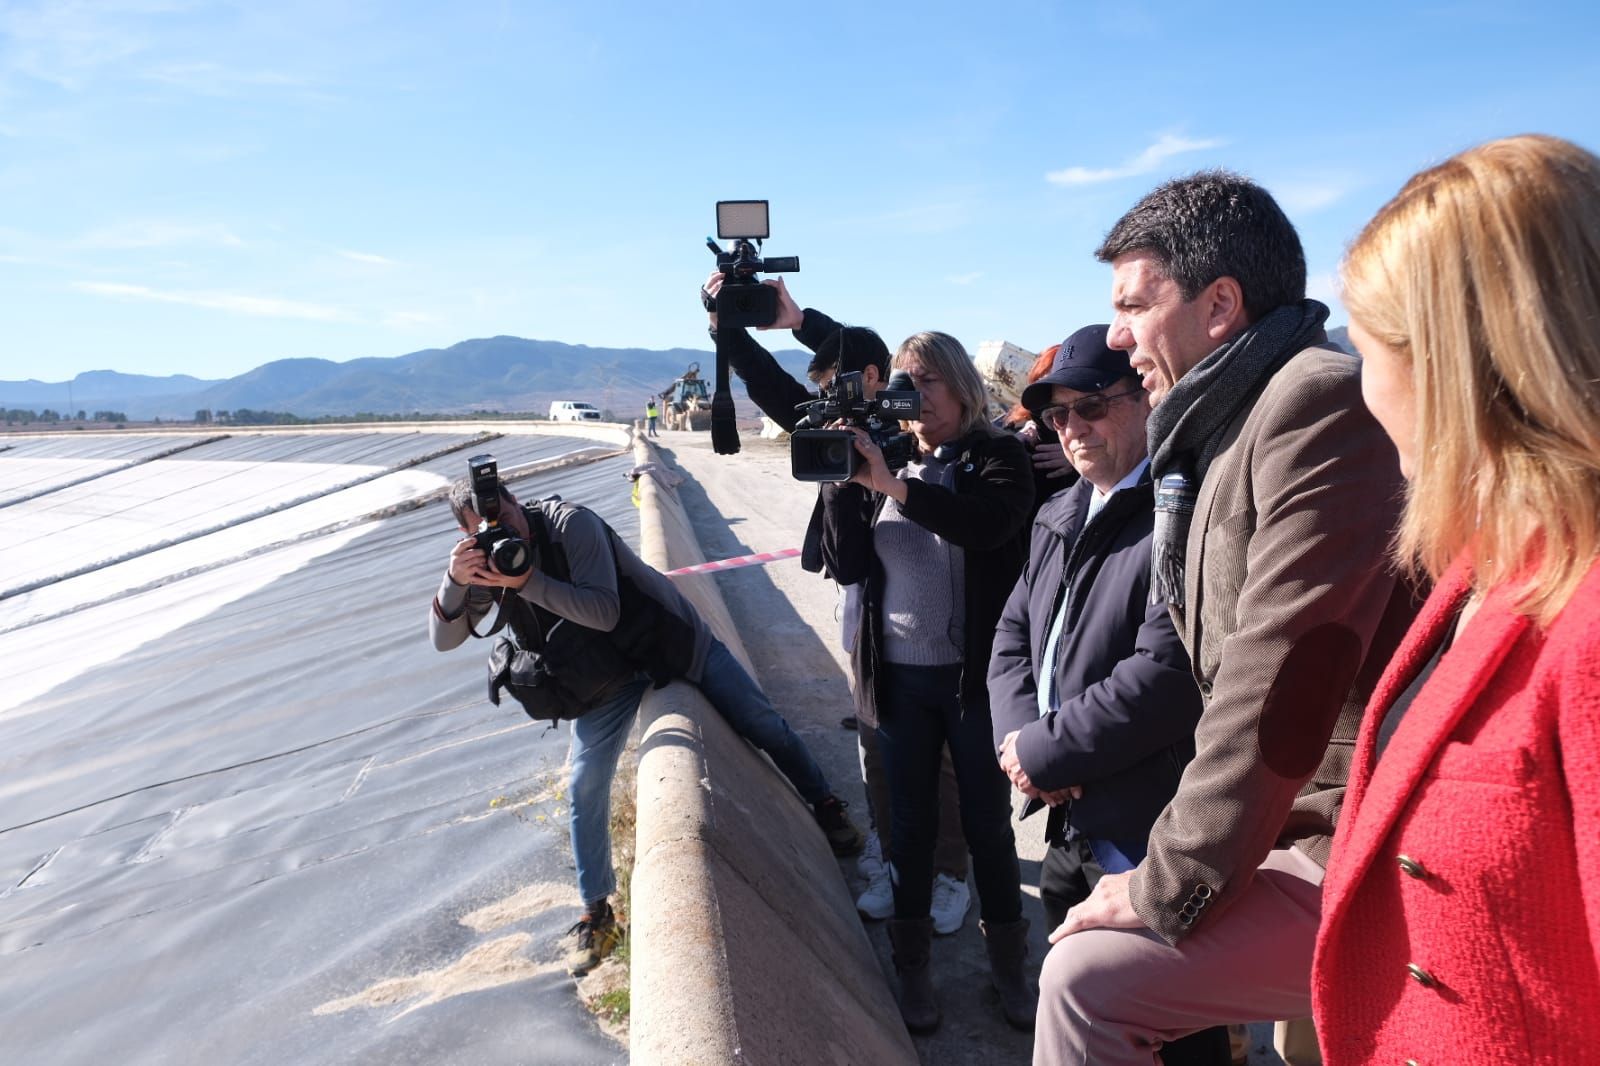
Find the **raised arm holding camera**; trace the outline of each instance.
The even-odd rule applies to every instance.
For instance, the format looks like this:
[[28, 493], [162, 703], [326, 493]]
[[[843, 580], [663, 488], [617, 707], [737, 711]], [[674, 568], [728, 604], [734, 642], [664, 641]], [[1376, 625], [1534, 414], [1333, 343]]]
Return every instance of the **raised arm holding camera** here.
[[[498, 704], [502, 690], [511, 692], [535, 720], [572, 720], [570, 833], [585, 914], [572, 931], [576, 941], [567, 961], [574, 974], [596, 966], [618, 937], [609, 897], [615, 889], [609, 834], [610, 789], [617, 762], [646, 687], [681, 679], [695, 685], [735, 731], [766, 753], [801, 794], [836, 854], [852, 854], [863, 842], [806, 746], [772, 706], [760, 687], [669, 579], [643, 561], [591, 510], [553, 498], [522, 506], [500, 481], [492, 458], [482, 455], [471, 460], [472, 476], [453, 485], [448, 500], [463, 537], [454, 546], [430, 616], [430, 637], [437, 650], [452, 650], [471, 636], [487, 636], [505, 628], [490, 657], [490, 699]], [[478, 627], [498, 607], [498, 617], [487, 633]]]
[[[754, 402], [779, 426], [793, 434], [830, 392], [837, 395], [841, 378], [856, 378], [860, 401], [873, 403], [889, 381], [891, 354], [878, 333], [866, 327], [842, 325], [814, 308], [801, 309], [780, 277], [760, 283], [775, 294], [772, 320], [758, 330], [791, 329], [795, 339], [814, 353], [806, 377], [824, 392], [823, 398], [790, 375], [744, 326], [719, 327], [717, 308], [726, 278], [717, 270], [703, 284], [700, 298], [708, 313], [710, 331]], [[956, 774], [948, 751], [942, 758], [938, 801], [940, 814], [932, 886], [932, 914], [935, 932], [946, 936], [959, 930], [970, 907], [966, 843], [961, 834]], [[892, 821], [889, 786], [873, 728], [858, 730], [863, 782], [868, 797], [872, 831], [858, 868], [868, 885], [856, 901], [859, 912], [878, 921], [892, 916], [894, 907], [886, 856]], [[843, 642], [847, 652], [854, 646], [859, 588], [826, 570], [821, 546], [825, 499], [838, 492], [841, 484], [824, 482], [804, 537], [801, 566], [812, 572], [824, 572], [839, 582], [844, 626]], [[829, 444], [837, 453], [813, 457], [836, 462], [853, 473], [861, 454], [851, 445]]]

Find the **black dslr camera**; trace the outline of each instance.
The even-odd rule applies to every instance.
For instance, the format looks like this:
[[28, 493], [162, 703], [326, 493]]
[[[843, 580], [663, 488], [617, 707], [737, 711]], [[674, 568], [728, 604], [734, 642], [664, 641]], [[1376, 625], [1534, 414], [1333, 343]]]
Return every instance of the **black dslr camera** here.
[[480, 526], [473, 536], [476, 547], [484, 552], [496, 571], [506, 576], [517, 577], [528, 571], [532, 564], [530, 545], [500, 524], [502, 500], [497, 464], [492, 456], [484, 454], [468, 459], [473, 510], [481, 519]]
[[768, 201], [764, 200], [717, 201], [718, 237], [735, 241], [730, 252], [725, 252], [711, 237], [705, 241], [716, 257], [718, 270], [725, 276], [713, 306], [706, 307], [718, 315], [718, 327], [762, 327], [772, 325], [777, 316], [778, 294], [772, 287], [762, 284], [755, 276], [761, 272], [799, 272], [798, 257], [760, 257], [759, 245], [769, 234]]
[[921, 399], [906, 371], [896, 371], [870, 401], [865, 398], [862, 373], [837, 373], [831, 387], [823, 390], [822, 398], [799, 406], [805, 412], [791, 436], [791, 471], [796, 480], [834, 483], [849, 480], [859, 468], [862, 458], [853, 443], [853, 435], [846, 430], [820, 428], [838, 420], [863, 429], [881, 450], [889, 470], [901, 469], [917, 454], [913, 434], [900, 431], [899, 422], [920, 419]]

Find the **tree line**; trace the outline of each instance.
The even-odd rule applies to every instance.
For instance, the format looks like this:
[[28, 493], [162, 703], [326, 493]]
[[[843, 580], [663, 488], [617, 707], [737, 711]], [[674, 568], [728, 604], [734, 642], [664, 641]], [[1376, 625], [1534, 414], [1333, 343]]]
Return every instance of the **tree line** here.
[[[425, 422], [462, 419], [519, 421], [544, 420], [548, 415], [531, 412], [505, 412], [501, 411], [384, 413], [364, 412], [303, 417], [287, 412], [240, 408], [232, 410], [197, 409], [192, 420], [194, 424], [249, 426], [278, 425], [311, 425], [353, 423]], [[130, 421], [125, 412], [106, 410], [89, 413], [80, 409], [75, 416], [48, 408], [38, 411], [20, 408], [5, 408], [3, 414], [7, 426], [39, 424], [51, 425], [67, 422], [113, 423], [120, 427]], [[154, 424], [182, 424], [181, 420], [156, 418], [149, 420]]]
[[98, 410], [90, 414], [83, 410], [77, 411], [74, 418], [71, 413], [63, 413], [47, 408], [40, 411], [17, 408], [8, 408], [3, 411], [6, 425], [23, 425], [35, 423], [52, 424], [71, 421], [82, 422], [126, 423], [128, 419], [124, 412], [109, 410]]

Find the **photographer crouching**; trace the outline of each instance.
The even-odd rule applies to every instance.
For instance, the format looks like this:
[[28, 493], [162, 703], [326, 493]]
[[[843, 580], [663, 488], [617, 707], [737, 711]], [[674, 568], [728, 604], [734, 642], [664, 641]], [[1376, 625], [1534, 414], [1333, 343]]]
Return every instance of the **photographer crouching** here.
[[[647, 686], [661, 687], [678, 678], [695, 685], [735, 731], [766, 753], [801, 794], [836, 854], [853, 854], [863, 841], [806, 746], [771, 705], [762, 689], [667, 578], [643, 561], [593, 512], [555, 497], [522, 506], [500, 481], [492, 458], [480, 455], [469, 461], [471, 475], [452, 485], [448, 501], [463, 538], [455, 544], [430, 614], [430, 635], [436, 650], [450, 651], [471, 636], [487, 637], [503, 630], [490, 657], [490, 699], [497, 704], [508, 690], [534, 720], [572, 720], [570, 834], [584, 914], [574, 928], [567, 968], [576, 975], [594, 968], [621, 934], [608, 899], [616, 887], [609, 834], [610, 793], [617, 762]], [[478, 626], [498, 606], [497, 618], [486, 632]]]

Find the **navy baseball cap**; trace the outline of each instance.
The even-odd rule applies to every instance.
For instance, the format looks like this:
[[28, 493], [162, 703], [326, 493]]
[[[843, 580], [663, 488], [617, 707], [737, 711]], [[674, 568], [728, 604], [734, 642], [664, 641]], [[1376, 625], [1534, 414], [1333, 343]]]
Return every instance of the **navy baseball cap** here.
[[1037, 412], [1050, 404], [1053, 387], [1059, 385], [1083, 393], [1101, 392], [1121, 379], [1135, 375], [1126, 352], [1109, 348], [1107, 344], [1109, 325], [1099, 324], [1080, 328], [1062, 343], [1049, 372], [1022, 391], [1021, 404], [1030, 411]]

